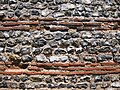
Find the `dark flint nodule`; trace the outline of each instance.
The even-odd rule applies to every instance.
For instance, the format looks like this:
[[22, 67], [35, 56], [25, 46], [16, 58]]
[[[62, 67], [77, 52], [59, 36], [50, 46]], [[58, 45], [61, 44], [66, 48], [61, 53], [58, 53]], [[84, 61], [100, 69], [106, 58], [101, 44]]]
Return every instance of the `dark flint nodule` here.
[[33, 50], [33, 54], [37, 55], [41, 53], [42, 51], [43, 50], [39, 48], [35, 48], [35, 50]]
[[8, 86], [7, 82], [4, 81], [0, 83], [0, 88], [8, 88]]
[[20, 81], [20, 77], [18, 76], [14, 76], [14, 80], [18, 82]]
[[19, 0], [23, 2], [28, 2], [30, 0]]
[[71, 33], [72, 38], [78, 38], [79, 37], [79, 33], [77, 32], [73, 32], [75, 33]]
[[66, 87], [69, 88], [75, 88], [75, 86], [74, 85], [70, 83], [71, 84], [67, 84]]
[[3, 80], [11, 80], [13, 78], [10, 76], [7, 76], [3, 77]]
[[54, 79], [54, 80], [56, 83], [64, 81], [63, 80], [63, 79], [59, 77], [55, 78]]
[[59, 48], [55, 50], [54, 53], [56, 55], [61, 54], [65, 54], [67, 52], [65, 50], [61, 49], [60, 50]]
[[69, 46], [70, 45], [70, 41], [66, 40], [61, 40], [59, 44], [61, 48], [62, 46], [64, 48], [65, 46], [65, 48]]
[[99, 38], [103, 38], [104, 36], [105, 35], [101, 33], [97, 33], [93, 36], [97, 39]]
[[75, 47], [79, 47], [80, 43], [79, 40], [73, 40], [71, 43], [71, 45]]
[[52, 83], [49, 83], [48, 86], [48, 88], [57, 88], [57, 85]]
[[66, 41], [67, 40], [71, 38], [71, 34], [70, 33], [66, 33], [63, 37]]
[[103, 77], [101, 76], [96, 76], [94, 82], [102, 82]]
[[51, 78], [50, 77], [45, 79], [46, 83], [52, 83], [53, 82]]
[[89, 56], [85, 56], [84, 59], [86, 61], [88, 61], [94, 63], [96, 61], [94, 57]]
[[60, 32], [55, 33], [55, 37], [54, 35], [55, 39], [56, 40], [61, 40], [63, 36], [64, 35]]
[[115, 55], [117, 56], [114, 56], [113, 60], [116, 62], [120, 63], [120, 55]]
[[103, 79], [103, 81], [110, 81], [111, 79], [111, 77], [109, 76], [104, 76]]
[[32, 10], [31, 13], [33, 15], [39, 16], [40, 15], [39, 11], [35, 10]]
[[25, 62], [31, 62], [33, 58], [31, 55], [23, 55], [22, 57], [22, 61]]
[[103, 61], [110, 60], [114, 57], [112, 55], [108, 55], [100, 54], [99, 56], [98, 54], [97, 61], [98, 62], [102, 62]]
[[30, 79], [27, 77], [21, 77], [21, 81], [24, 82]]
[[23, 3], [19, 3], [17, 7], [18, 9], [22, 10], [24, 8]]
[[15, 14], [18, 18], [19, 17], [23, 14], [18, 10], [16, 12], [15, 10]]
[[22, 45], [30, 45], [31, 43], [31, 41], [26, 39], [25, 38], [22, 42]]
[[19, 85], [19, 89], [25, 89], [26, 87], [25, 83], [20, 83]]
[[42, 47], [48, 43], [43, 39], [34, 39], [33, 42], [32, 46], [33, 45], [35, 47]]
[[17, 2], [17, 0], [8, 0], [9, 4], [16, 4]]
[[36, 77], [32, 77], [29, 79], [33, 82], [42, 82], [42, 78]]
[[111, 50], [111, 48], [107, 46], [102, 46], [104, 47], [99, 47], [101, 48], [97, 51], [102, 52], [104, 53], [105, 52], [110, 52]]
[[25, 69], [29, 66], [29, 63], [25, 62], [27, 63], [23, 62], [25, 63], [20, 63], [19, 66], [20, 68]]
[[12, 47], [16, 45], [17, 45], [17, 44], [14, 39], [9, 39], [6, 43], [8, 47]]
[[58, 46], [58, 42], [56, 41], [53, 41], [49, 42], [49, 45], [53, 48], [59, 47]]
[[54, 39], [54, 36], [51, 34], [45, 34], [44, 37], [46, 40], [50, 40]]
[[75, 77], [71, 77], [70, 80], [71, 83], [77, 83], [77, 78]]
[[45, 55], [49, 55], [52, 54], [52, 48], [45, 48], [43, 51], [43, 52]]
[[80, 89], [82, 88], [86, 89], [88, 86], [88, 84], [86, 83], [80, 83], [82, 84], [77, 84], [76, 87]]
[[30, 54], [30, 47], [24, 47], [20, 49], [20, 51], [22, 55], [29, 54]]
[[92, 47], [91, 49], [89, 46], [87, 50], [89, 54], [97, 54], [97, 48]]
[[65, 88], [66, 86], [66, 84], [60, 83], [58, 86], [58, 88]]
[[2, 82], [3, 78], [4, 77], [0, 76], [0, 82]]
[[30, 0], [31, 3], [36, 4], [38, 1], [39, 0]]
[[6, 47], [5, 52], [13, 53], [14, 51], [14, 49], [10, 47]]

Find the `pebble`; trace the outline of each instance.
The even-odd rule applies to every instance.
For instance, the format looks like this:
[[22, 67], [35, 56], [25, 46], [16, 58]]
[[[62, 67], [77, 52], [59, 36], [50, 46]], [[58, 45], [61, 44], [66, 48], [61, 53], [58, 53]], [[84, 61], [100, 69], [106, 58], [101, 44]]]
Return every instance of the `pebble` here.
[[47, 44], [47, 42], [43, 39], [34, 39], [33, 42], [33, 46], [36, 47], [41, 47]]
[[54, 40], [55, 41], [50, 41], [49, 44], [52, 48], [57, 48], [58, 46], [58, 42]]
[[25, 83], [19, 83], [19, 89], [25, 89], [26, 87]]
[[16, 89], [18, 87], [17, 84], [18, 83], [10, 83], [10, 87]]
[[22, 61], [25, 62], [31, 62], [33, 59], [31, 55], [23, 55], [22, 57]]
[[67, 52], [65, 50], [61, 48], [57, 48], [56, 50], [55, 48], [54, 54], [56, 55], [61, 54], [65, 54]]
[[86, 61], [88, 61], [94, 63], [96, 61], [94, 57], [89, 56], [85, 56], [84, 59]]
[[22, 55], [29, 54], [30, 54], [31, 48], [29, 47], [22, 47], [20, 50], [20, 51]]
[[73, 4], [68, 3], [66, 4], [61, 4], [60, 7], [62, 11], [67, 10], [71, 10], [75, 9], [75, 5]]
[[14, 80], [17, 82], [21, 81], [20, 80], [20, 77], [18, 76], [14, 76]]
[[118, 82], [114, 82], [110, 85], [114, 88], [120, 88], [120, 83]]
[[0, 33], [0, 38], [4, 38], [4, 34], [1, 30]]
[[63, 33], [59, 32], [56, 32], [54, 36], [55, 38], [55, 40], [61, 40], [63, 36]]
[[88, 86], [88, 84], [86, 83], [80, 83], [76, 85], [77, 88], [82, 89], [82, 88], [86, 89]]
[[51, 62], [59, 61], [59, 57], [57, 56], [50, 56], [49, 59], [50, 63]]
[[54, 36], [51, 34], [45, 34], [44, 37], [46, 40], [50, 40], [54, 39]]
[[42, 52], [42, 49], [40, 48], [34, 48], [34, 46], [32, 50], [33, 54], [38, 55]]
[[60, 56], [59, 59], [61, 62], [66, 62], [68, 60], [68, 56]]
[[120, 55], [116, 55], [115, 57], [114, 55], [114, 61], [118, 62], [119, 64], [120, 62]]
[[47, 59], [45, 55], [44, 54], [40, 54], [36, 56], [35, 57], [37, 62], [43, 62], [41, 63], [46, 62], [47, 62]]
[[55, 12], [53, 15], [54, 18], [61, 17], [65, 16], [65, 13], [63, 12]]
[[50, 14], [50, 10], [47, 8], [43, 10], [42, 9], [41, 15], [44, 17], [48, 16]]

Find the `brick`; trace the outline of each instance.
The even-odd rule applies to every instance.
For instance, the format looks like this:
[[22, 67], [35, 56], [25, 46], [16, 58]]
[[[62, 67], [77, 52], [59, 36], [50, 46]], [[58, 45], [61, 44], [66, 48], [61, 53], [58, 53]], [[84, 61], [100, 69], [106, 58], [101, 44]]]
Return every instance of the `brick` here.
[[83, 22], [83, 25], [86, 26], [101, 26], [102, 23], [100, 22]]
[[82, 26], [84, 24], [81, 22], [66, 22], [62, 21], [57, 23], [60, 25], [71, 26]]
[[27, 68], [29, 69], [27, 70], [31, 70], [32, 72], [32, 70], [36, 71], [40, 71], [44, 69], [43, 68], [39, 68], [35, 66], [34, 67], [32, 66]]
[[68, 18], [69, 20], [81, 22], [87, 22], [91, 21], [91, 18], [83, 18], [75, 17], [71, 17], [73, 18]]
[[51, 26], [53, 27], [48, 27], [49, 30], [54, 31], [60, 31], [69, 30], [69, 28], [68, 27], [60, 26]]
[[38, 18], [38, 20], [43, 21], [55, 21], [57, 19], [49, 17], [44, 17], [46, 18]]
[[103, 66], [109, 66], [114, 65], [118, 65], [118, 63], [114, 62], [101, 62], [100, 64]]
[[1, 20], [6, 21], [18, 21], [18, 18], [4, 18]]
[[1, 24], [4, 26], [10, 26], [23, 25], [38, 25], [40, 23], [36, 21], [32, 22], [27, 21], [23, 21], [21, 22], [5, 22]]

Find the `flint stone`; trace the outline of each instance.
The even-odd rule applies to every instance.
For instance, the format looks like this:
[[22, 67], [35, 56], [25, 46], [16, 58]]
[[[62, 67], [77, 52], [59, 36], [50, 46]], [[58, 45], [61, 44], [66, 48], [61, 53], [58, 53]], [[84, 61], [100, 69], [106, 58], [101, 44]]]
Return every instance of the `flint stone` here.
[[29, 54], [30, 54], [30, 47], [22, 47], [20, 50], [20, 51], [22, 55]]
[[82, 88], [86, 89], [88, 86], [88, 84], [86, 83], [80, 83], [75, 86], [80, 89]]
[[120, 62], [120, 55], [116, 55], [115, 57], [114, 55], [114, 61], [118, 62], [119, 64]]
[[45, 34], [44, 37], [46, 40], [50, 40], [54, 39], [54, 36], [51, 34]]
[[120, 83], [118, 82], [114, 82], [110, 85], [114, 88], [120, 88]]
[[33, 58], [31, 57], [33, 56], [27, 55], [23, 55], [22, 57], [22, 61], [25, 62], [31, 62]]
[[54, 54], [56, 55], [61, 54], [65, 54], [66, 52], [64, 49], [58, 48], [56, 50], [55, 48]]
[[3, 52], [4, 50], [4, 48], [2, 47], [0, 47], [0, 52]]
[[0, 38], [4, 38], [4, 34], [1, 30], [0, 33]]
[[100, 56], [99, 54], [97, 58], [98, 62], [109, 60], [110, 60], [114, 57], [111, 55], [106, 55], [100, 54]]
[[10, 87], [16, 89], [18, 87], [17, 84], [18, 83], [10, 83]]
[[38, 55], [42, 52], [42, 49], [40, 48], [34, 48], [34, 46], [32, 50], [33, 54]]
[[47, 62], [47, 59], [45, 55], [44, 54], [40, 54], [35, 57], [37, 62], [43, 62], [41, 63], [46, 62]]
[[36, 47], [41, 47], [47, 44], [47, 42], [43, 39], [34, 39], [33, 42], [33, 46]]
[[26, 87], [25, 83], [20, 83], [19, 85], [19, 89], [25, 89]]
[[50, 56], [49, 61], [52, 62], [59, 61], [59, 57], [57, 56]]
[[65, 15], [64, 12], [55, 12], [53, 15], [54, 18], [61, 17], [63, 17]]
[[56, 41], [53, 41], [49, 42], [49, 45], [53, 48], [59, 47], [58, 46], [58, 42]]
[[66, 4], [61, 4], [61, 9], [62, 11], [67, 10], [71, 10], [75, 9], [75, 5], [73, 4], [68, 3]]

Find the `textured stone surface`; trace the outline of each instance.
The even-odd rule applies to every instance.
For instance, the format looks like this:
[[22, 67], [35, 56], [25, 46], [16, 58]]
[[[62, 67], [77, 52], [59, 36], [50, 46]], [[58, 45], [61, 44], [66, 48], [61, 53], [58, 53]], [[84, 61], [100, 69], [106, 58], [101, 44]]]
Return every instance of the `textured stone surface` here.
[[72, 90], [119, 90], [120, 88], [120, 54], [120, 30], [120, 0], [0, 0], [0, 89], [14, 90], [15, 89], [38, 89], [47, 90], [51, 89]]

